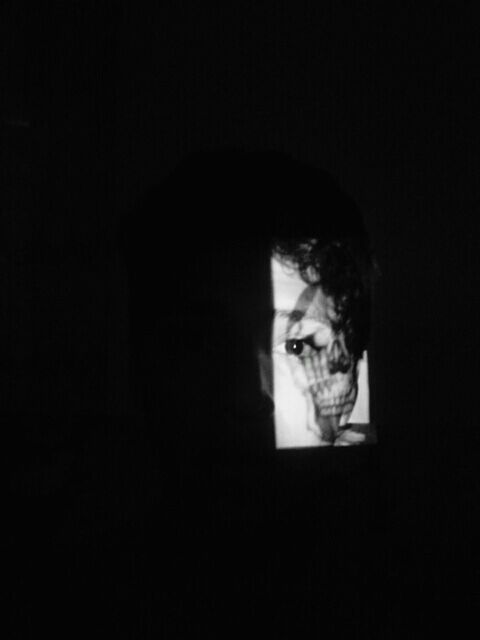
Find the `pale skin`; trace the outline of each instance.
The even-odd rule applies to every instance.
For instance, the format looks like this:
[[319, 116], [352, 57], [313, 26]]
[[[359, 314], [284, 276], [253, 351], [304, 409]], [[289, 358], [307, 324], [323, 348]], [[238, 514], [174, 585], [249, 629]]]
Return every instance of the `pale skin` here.
[[318, 436], [320, 443], [331, 444], [337, 437], [342, 420], [346, 422], [353, 408], [357, 393], [355, 363], [352, 357], [348, 354], [343, 333], [333, 330], [332, 326], [336, 319], [333, 299], [325, 295], [321, 288], [317, 287], [306, 287], [299, 297], [293, 311], [277, 310], [275, 349], [286, 357], [293, 380], [304, 396], [307, 409], [307, 428]]
[[[304, 428], [312, 434], [318, 446], [358, 444], [366, 439], [363, 434], [344, 429], [352, 412], [357, 395], [357, 363], [347, 349], [343, 332], [337, 329], [334, 302], [319, 286], [306, 285], [292, 270], [288, 271], [274, 264], [273, 269], [275, 313], [273, 327], [273, 377], [280, 381], [283, 392], [277, 391], [276, 402], [281, 415], [283, 405], [290, 416], [282, 428], [293, 419], [292, 428], [300, 434], [301, 424], [289, 408], [289, 398], [283, 395], [288, 387], [288, 377], [292, 380], [295, 387], [303, 395]], [[312, 442], [299, 435], [299, 441], [306, 442], [305, 446], [315, 446]]]

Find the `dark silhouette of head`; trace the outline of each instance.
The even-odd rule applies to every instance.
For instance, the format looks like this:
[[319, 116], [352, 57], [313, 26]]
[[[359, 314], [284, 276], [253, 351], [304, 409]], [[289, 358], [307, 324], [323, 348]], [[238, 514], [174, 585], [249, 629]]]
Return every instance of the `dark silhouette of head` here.
[[257, 359], [259, 349], [269, 350], [272, 310], [270, 262], [271, 254], [296, 267], [307, 285], [319, 285], [334, 300], [337, 326], [344, 331], [348, 349], [358, 358], [368, 342], [370, 319], [370, 297], [374, 262], [367, 233], [357, 206], [325, 171], [305, 164], [283, 152], [225, 149], [192, 153], [184, 158], [160, 184], [149, 190], [124, 222], [122, 237], [130, 279], [132, 368], [135, 396], [145, 412], [156, 416], [165, 433], [174, 431], [181, 442], [201, 443], [207, 448], [243, 446], [253, 433], [245, 425], [271, 410], [260, 386]]

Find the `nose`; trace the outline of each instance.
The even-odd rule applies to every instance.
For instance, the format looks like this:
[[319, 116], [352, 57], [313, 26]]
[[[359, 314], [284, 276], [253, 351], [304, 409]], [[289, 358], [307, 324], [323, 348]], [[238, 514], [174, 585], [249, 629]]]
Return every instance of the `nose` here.
[[327, 358], [329, 373], [332, 375], [336, 373], [345, 373], [349, 370], [351, 363], [351, 358], [344, 344], [344, 340], [338, 337], [335, 337], [327, 350]]

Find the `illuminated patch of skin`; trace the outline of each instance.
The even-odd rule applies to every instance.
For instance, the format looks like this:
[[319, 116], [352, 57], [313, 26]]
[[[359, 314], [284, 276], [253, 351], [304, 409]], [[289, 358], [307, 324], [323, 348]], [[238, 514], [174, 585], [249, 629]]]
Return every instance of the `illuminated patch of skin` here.
[[325, 295], [320, 286], [307, 286], [300, 295], [293, 311], [280, 313], [286, 319], [285, 334], [276, 340], [277, 346], [286, 355], [293, 380], [304, 396], [307, 406], [307, 428], [317, 435], [321, 444], [334, 444], [341, 430], [341, 425], [346, 424], [354, 406], [358, 391], [357, 382], [357, 363], [346, 347], [343, 331], [334, 331], [336, 318], [332, 298]]

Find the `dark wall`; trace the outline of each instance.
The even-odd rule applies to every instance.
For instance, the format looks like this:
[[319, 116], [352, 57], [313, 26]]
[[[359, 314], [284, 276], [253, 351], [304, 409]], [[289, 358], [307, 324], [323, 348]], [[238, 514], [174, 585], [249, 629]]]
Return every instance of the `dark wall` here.
[[[152, 14], [124, 3], [55, 3], [31, 9], [19, 1], [2, 4], [2, 40], [7, 64], [2, 67], [2, 130], [3, 188], [1, 246], [1, 409], [13, 440], [12, 485], [24, 532], [43, 514], [74, 513], [57, 535], [68, 541], [80, 530], [98, 540], [140, 512], [156, 511], [164, 475], [149, 445], [149, 428], [131, 419], [127, 276], [116, 238], [117, 225], [149, 187], [158, 183], [188, 150], [230, 144], [285, 150], [330, 171], [363, 210], [383, 274], [375, 298], [372, 392], [380, 442], [374, 472], [352, 477], [385, 489], [359, 509], [366, 524], [378, 517], [391, 533], [400, 528], [406, 551], [424, 525], [425, 533], [418, 544], [427, 550], [432, 536], [438, 541], [436, 558], [446, 562], [439, 530], [471, 535], [463, 517], [479, 487], [472, 457], [476, 433], [475, 392], [478, 332], [473, 303], [477, 288], [476, 133], [472, 87], [475, 83], [474, 19], [468, 12], [429, 11], [416, 3], [402, 3], [402, 11], [361, 5], [354, 9], [339, 3], [314, 3], [304, 12], [282, 2], [268, 9], [255, 2], [241, 3], [236, 10], [163, 2]], [[297, 488], [311, 485], [319, 469], [294, 458], [278, 471], [282, 488], [268, 495], [283, 504], [295, 505]], [[251, 493], [235, 494], [253, 523], [264, 507], [254, 487], [263, 482], [259, 468], [241, 474]], [[351, 512], [362, 494], [346, 488], [338, 502]], [[295, 509], [296, 518], [308, 527], [306, 497]], [[159, 226], [160, 241], [168, 241], [169, 220]], [[43, 476], [43, 458], [32, 449], [55, 459]], [[408, 585], [414, 574], [413, 563], [400, 584]], [[248, 510], [250, 495], [257, 495], [256, 507]], [[129, 494], [115, 508], [113, 496]], [[51, 540], [51, 530], [46, 524], [44, 540]], [[138, 500], [145, 487], [149, 498]], [[448, 526], [442, 514], [452, 514]]]
[[[148, 16], [126, 4], [108, 9], [85, 3], [68, 8], [54, 2], [46, 12], [6, 3], [4, 24], [7, 58], [2, 127], [7, 181], [3, 241], [11, 253], [12, 278], [19, 278], [11, 307], [40, 297], [29, 290], [35, 277], [51, 279], [46, 266], [35, 269], [42, 252], [59, 265], [71, 246], [78, 247], [75, 270], [82, 271], [79, 261], [112, 263], [105, 248], [120, 213], [131, 207], [148, 186], [157, 183], [188, 149], [228, 143], [285, 150], [328, 169], [363, 208], [384, 275], [378, 294], [379, 396], [390, 400], [380, 407], [379, 421], [399, 427], [407, 414], [422, 419], [451, 420], [466, 403], [466, 388], [450, 375], [453, 351], [469, 350], [468, 339], [445, 349], [454, 316], [471, 281], [476, 243], [473, 213], [473, 107], [469, 90], [473, 56], [468, 15], [424, 14], [407, 6], [399, 13], [366, 9], [350, 11], [337, 6], [311, 8], [304, 13], [280, 4], [273, 14], [247, 2], [237, 14], [219, 7], [213, 12], [164, 4]], [[460, 396], [450, 410], [419, 394], [419, 389]], [[31, 336], [31, 330], [12, 320], [16, 351], [26, 350]], [[85, 268], [82, 281], [71, 287], [92, 298], [94, 286]], [[53, 281], [51, 288], [72, 308], [72, 302]], [[430, 359], [441, 351], [435, 366], [425, 369], [427, 352]], [[118, 266], [109, 266], [117, 282], [122, 282]], [[106, 264], [92, 266], [91, 272], [107, 271]], [[92, 337], [99, 324], [92, 319]], [[388, 375], [394, 361], [397, 375]], [[468, 315], [462, 321], [474, 329]], [[23, 286], [25, 302], [19, 303]]]

